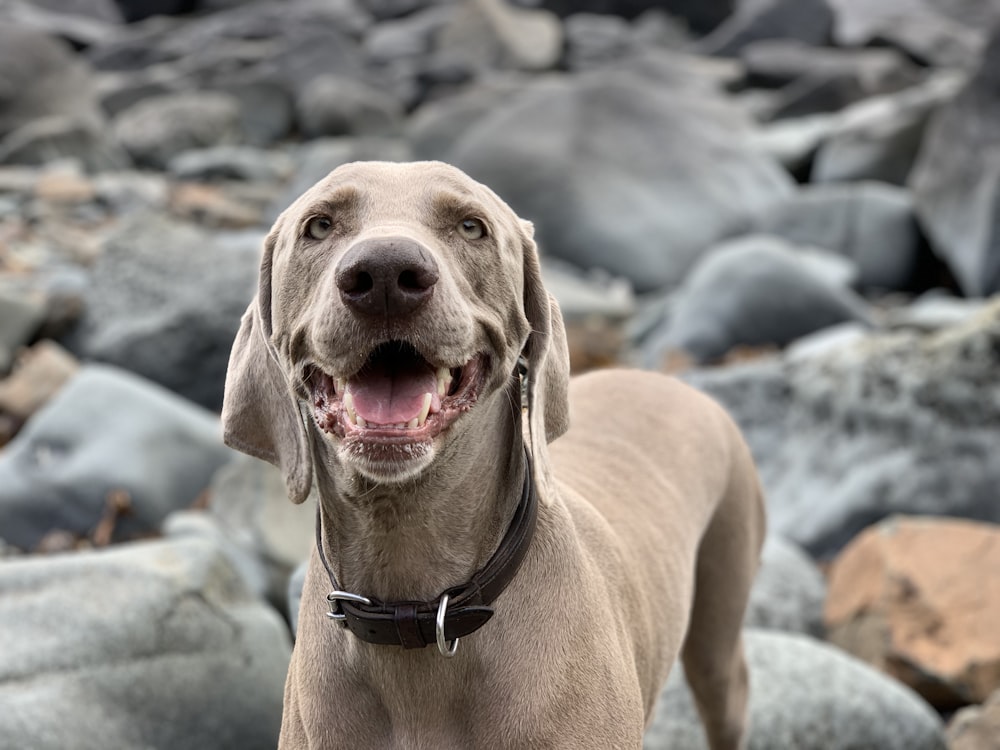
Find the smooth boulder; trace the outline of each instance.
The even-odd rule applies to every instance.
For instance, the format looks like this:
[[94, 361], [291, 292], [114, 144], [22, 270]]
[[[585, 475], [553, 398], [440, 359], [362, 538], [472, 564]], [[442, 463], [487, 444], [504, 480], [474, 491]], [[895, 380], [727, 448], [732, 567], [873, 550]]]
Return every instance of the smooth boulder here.
[[693, 269], [679, 291], [664, 327], [652, 335], [644, 347], [643, 359], [653, 367], [671, 352], [680, 351], [698, 363], [715, 362], [736, 347], [781, 347], [805, 335], [847, 321], [867, 323], [870, 317], [866, 303], [850, 289], [848, 282], [854, 278], [853, 266], [841, 257], [794, 246], [776, 237], [753, 235], [730, 241], [715, 248]]
[[276, 746], [281, 717], [283, 685], [291, 647], [285, 624], [274, 610], [251, 595], [222, 550], [202, 538], [126, 544], [109, 550], [7, 560], [0, 564], [0, 739], [4, 748], [99, 750], [170, 750], [201, 747], [222, 750], [266, 750]]
[[996, 30], [985, 52], [979, 68], [959, 94], [935, 116], [930, 124], [909, 180], [916, 204], [917, 213], [935, 251], [950, 267], [963, 292], [970, 296], [988, 296], [1000, 290], [1000, 130], [996, 126], [1000, 113], [1000, 98], [996, 94], [1000, 79], [1000, 30]]
[[[861, 747], [882, 750], [945, 750], [942, 722], [930, 706], [908, 688], [836, 648], [806, 636], [778, 632], [746, 630], [745, 641], [750, 676], [749, 731], [748, 750], [856, 750]], [[691, 695], [678, 664], [660, 697], [653, 721], [645, 737], [644, 750], [706, 750], [707, 746]]]
[[[679, 284], [702, 251], [719, 238], [749, 224], [752, 217], [791, 191], [791, 180], [776, 163], [745, 148], [749, 126], [743, 114], [714, 90], [714, 83], [665, 58], [634, 63], [634, 68], [596, 71], [572, 77], [554, 77], [531, 82], [514, 93], [504, 108], [487, 108], [480, 118], [472, 117], [465, 128], [437, 157], [453, 163], [492, 188], [521, 215], [535, 222], [536, 237], [543, 251], [584, 268], [598, 267], [628, 279], [639, 293]], [[448, 119], [441, 127], [453, 133], [455, 125]]]
[[208, 485], [213, 472], [234, 454], [221, 441], [221, 429], [215, 415], [137, 376], [108, 366], [87, 364], [28, 422], [0, 455], [0, 537], [22, 549], [33, 549], [49, 531], [60, 530], [79, 536], [88, 536], [109, 512], [114, 510], [114, 538], [121, 539], [155, 532], [168, 513], [192, 505]]
[[[78, 328], [67, 337], [66, 345], [81, 358], [105, 362], [137, 373], [206, 407], [220, 408], [229, 352], [243, 313], [256, 289], [264, 229], [253, 229], [240, 232], [214, 232], [158, 214], [138, 213], [130, 218], [109, 238], [91, 271], [84, 316]], [[189, 196], [196, 208], [199, 197], [210, 202], [217, 194], [200, 190]], [[174, 192], [176, 207], [186, 191]], [[219, 208], [226, 211], [229, 204], [223, 201]], [[233, 205], [245, 209], [245, 201]]]

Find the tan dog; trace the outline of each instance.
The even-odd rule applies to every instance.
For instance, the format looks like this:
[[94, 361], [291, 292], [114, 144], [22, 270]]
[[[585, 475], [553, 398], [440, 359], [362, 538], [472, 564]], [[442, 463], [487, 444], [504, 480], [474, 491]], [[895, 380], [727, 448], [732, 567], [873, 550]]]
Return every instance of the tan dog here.
[[670, 667], [680, 653], [713, 750], [736, 749], [745, 741], [747, 678], [739, 631], [764, 532], [762, 498], [750, 456], [732, 421], [713, 402], [672, 378], [638, 371], [602, 371], [569, 381], [564, 329], [558, 308], [543, 288], [531, 230], [490, 190], [443, 163], [354, 163], [335, 170], [282, 213], [266, 241], [258, 294], [244, 318], [230, 361], [223, 417], [227, 443], [282, 467], [293, 502], [301, 503], [316, 483], [323, 531], [309, 563], [286, 690], [280, 748], [640, 748], [645, 726]]

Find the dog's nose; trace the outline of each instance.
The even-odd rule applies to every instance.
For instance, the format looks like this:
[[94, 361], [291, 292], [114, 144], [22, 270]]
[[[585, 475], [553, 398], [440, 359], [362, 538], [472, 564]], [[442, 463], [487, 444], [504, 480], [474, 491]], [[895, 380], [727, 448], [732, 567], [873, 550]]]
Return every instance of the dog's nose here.
[[350, 308], [359, 313], [372, 316], [396, 316], [409, 314], [426, 302], [432, 295], [439, 278], [438, 266], [428, 250], [417, 242], [407, 238], [373, 238], [358, 243], [350, 248], [337, 265], [335, 279], [342, 301]]

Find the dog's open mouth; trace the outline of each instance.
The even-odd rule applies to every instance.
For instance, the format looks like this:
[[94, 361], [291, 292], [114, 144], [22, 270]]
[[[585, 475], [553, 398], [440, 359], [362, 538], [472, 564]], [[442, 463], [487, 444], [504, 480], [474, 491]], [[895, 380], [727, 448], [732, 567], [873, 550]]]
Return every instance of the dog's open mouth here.
[[320, 429], [343, 438], [376, 443], [410, 443], [430, 440], [453, 423], [461, 413], [470, 409], [477, 399], [484, 372], [484, 356], [477, 355], [459, 367], [436, 366], [423, 357], [411, 343], [391, 340], [375, 348], [359, 371], [346, 378], [335, 378], [314, 366], [306, 378], [311, 391], [315, 419]]

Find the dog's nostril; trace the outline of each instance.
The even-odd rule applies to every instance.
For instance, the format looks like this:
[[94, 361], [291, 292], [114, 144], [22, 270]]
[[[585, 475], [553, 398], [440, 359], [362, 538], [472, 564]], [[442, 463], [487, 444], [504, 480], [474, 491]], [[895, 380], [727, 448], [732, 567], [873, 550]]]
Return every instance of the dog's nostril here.
[[358, 271], [354, 273], [338, 279], [338, 284], [341, 288], [342, 292], [353, 296], [366, 294], [374, 288], [374, 280], [371, 274], [365, 271]]
[[415, 271], [407, 270], [400, 274], [397, 282], [400, 289], [418, 291], [425, 289], [425, 285], [421, 284]]

